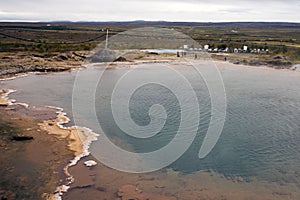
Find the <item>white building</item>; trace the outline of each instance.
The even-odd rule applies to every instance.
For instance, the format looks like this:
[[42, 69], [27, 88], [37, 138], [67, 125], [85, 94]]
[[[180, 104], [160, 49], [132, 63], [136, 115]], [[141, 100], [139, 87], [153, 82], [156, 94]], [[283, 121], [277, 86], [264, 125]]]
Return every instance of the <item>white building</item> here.
[[209, 49], [209, 45], [204, 45], [204, 50], [208, 50]]

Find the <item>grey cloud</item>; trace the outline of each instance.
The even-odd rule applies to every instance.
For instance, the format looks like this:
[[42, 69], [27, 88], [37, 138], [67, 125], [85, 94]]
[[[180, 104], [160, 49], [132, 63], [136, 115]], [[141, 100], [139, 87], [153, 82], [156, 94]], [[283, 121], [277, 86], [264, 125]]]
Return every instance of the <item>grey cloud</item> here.
[[218, 10], [219, 12], [226, 13], [230, 14], [230, 13], [234, 14], [235, 13], [250, 13], [254, 10], [250, 9], [242, 8], [233, 8], [231, 9], [224, 9]]
[[157, 20], [180, 21], [292, 21], [300, 22], [299, 5], [299, 0], [242, 0], [238, 1], [234, 0], [213, 0], [209, 1], [197, 0], [109, 0], [111, 1], [103, 0], [63, 0], [11, 0], [7, 1], [1, 0], [0, 7], [0, 20], [27, 20], [46, 21], [54, 20], [91, 21], [107, 21], [141, 20]]

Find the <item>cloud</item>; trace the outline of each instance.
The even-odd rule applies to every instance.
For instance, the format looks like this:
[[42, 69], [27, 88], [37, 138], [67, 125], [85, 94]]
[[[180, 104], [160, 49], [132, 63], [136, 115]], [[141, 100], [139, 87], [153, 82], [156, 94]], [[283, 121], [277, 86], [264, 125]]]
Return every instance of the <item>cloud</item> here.
[[229, 9], [224, 9], [218, 10], [219, 12], [229, 14], [243, 14], [248, 13], [248, 14], [254, 11], [252, 9], [242, 8], [231, 8]]
[[213, 0], [209, 1], [195, 0], [112, 0], [108, 1], [100, 0], [63, 0], [11, 0], [1, 2], [0, 11], [0, 20], [28, 20], [43, 21], [60, 20], [83, 21], [108, 21], [145, 20], [189, 21], [287, 21], [300, 22], [299, 7], [299, 0], [259, 0], [242, 0], [238, 1], [234, 0]]

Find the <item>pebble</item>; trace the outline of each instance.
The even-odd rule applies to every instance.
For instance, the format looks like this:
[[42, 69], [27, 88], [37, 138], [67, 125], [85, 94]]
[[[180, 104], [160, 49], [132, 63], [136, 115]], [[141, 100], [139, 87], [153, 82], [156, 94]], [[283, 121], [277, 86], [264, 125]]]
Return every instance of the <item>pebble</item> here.
[[98, 163], [92, 160], [90, 160], [85, 162], [84, 161], [85, 166], [90, 167], [98, 165], [96, 164]]

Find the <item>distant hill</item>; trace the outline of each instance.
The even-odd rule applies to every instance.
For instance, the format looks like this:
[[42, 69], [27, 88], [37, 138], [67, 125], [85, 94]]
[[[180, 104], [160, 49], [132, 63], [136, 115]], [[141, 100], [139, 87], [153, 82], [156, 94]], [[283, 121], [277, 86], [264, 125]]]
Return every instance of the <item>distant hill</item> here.
[[70, 22], [73, 23], [87, 24], [102, 25], [128, 25], [153, 26], [227, 26], [244, 27], [248, 27], [273, 26], [296, 27], [300, 27], [300, 23], [279, 22], [178, 22], [158, 21], [147, 21], [140, 20], [136, 21], [132, 21], [118, 22], [111, 21], [113, 22]]
[[[219, 27], [256, 27], [282, 27], [291, 28], [300, 27], [300, 23], [280, 22], [179, 22], [157, 21], [148, 21], [139, 20], [135, 21], [126, 21], [120, 22], [116, 21], [100, 22], [92, 22], [84, 21], [78, 22], [62, 21], [40, 22], [35, 23], [25, 22], [0, 22], [0, 26], [10, 26], [13, 24], [15, 28], [26, 26], [40, 26], [48, 24], [52, 24], [57, 27], [60, 26], [69, 25], [73, 24], [74, 25], [107, 26], [111, 25], [122, 26], [120, 25], [129, 26], [190, 26]], [[52, 29], [49, 26], [48, 29]]]

